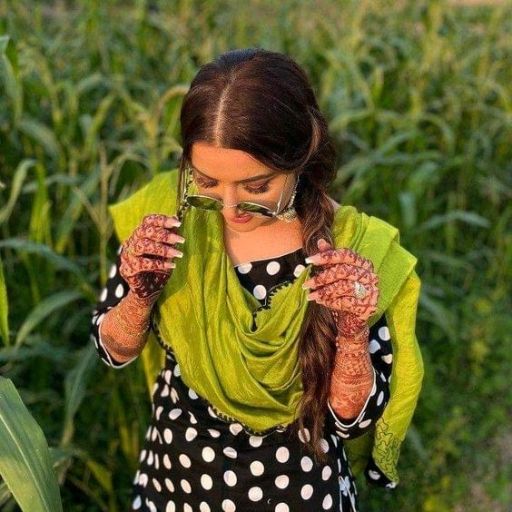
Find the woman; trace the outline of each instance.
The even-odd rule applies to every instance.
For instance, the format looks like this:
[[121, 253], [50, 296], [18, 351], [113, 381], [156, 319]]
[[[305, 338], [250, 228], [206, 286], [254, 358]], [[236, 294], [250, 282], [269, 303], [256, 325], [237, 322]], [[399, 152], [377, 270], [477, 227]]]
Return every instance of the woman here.
[[[93, 316], [91, 333], [104, 362], [120, 369], [143, 353], [147, 366], [159, 369], [152, 390], [152, 417], [135, 475], [131, 510], [172, 511], [231, 511], [358, 510], [357, 492], [352, 470], [363, 470], [369, 481], [392, 488], [398, 483], [396, 465], [400, 445], [413, 414], [424, 372], [414, 330], [419, 281], [414, 269], [417, 259], [399, 245], [398, 231], [385, 222], [333, 201], [325, 191], [335, 176], [335, 151], [305, 72], [286, 55], [259, 49], [229, 51], [200, 69], [184, 99], [181, 112], [183, 148], [179, 169], [161, 173], [133, 195], [109, 208], [121, 246]], [[393, 347], [400, 349], [400, 360], [393, 362]], [[154, 333], [159, 345], [146, 343]], [[396, 398], [389, 389], [392, 376]]]

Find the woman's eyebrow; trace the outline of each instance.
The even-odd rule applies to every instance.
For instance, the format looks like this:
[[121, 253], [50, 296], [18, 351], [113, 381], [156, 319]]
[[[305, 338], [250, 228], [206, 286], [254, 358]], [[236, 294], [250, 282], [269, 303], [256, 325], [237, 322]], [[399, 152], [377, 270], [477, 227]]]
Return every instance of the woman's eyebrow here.
[[[237, 183], [246, 183], [255, 181], [276, 176], [276, 175], [280, 173], [274, 172], [275, 173], [267, 174], [262, 174], [234, 182]], [[218, 181], [217, 179], [210, 177], [195, 167], [191, 166], [193, 170], [204, 177], [213, 181]]]

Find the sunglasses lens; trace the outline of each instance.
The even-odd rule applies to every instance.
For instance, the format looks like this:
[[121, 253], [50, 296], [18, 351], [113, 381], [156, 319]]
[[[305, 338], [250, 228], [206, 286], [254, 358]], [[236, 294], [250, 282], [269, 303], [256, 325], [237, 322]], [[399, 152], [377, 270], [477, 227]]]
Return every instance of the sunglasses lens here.
[[258, 214], [264, 216], [268, 216], [270, 215], [270, 211], [267, 207], [257, 204], [249, 202], [243, 202], [238, 205], [239, 209], [252, 214]]
[[216, 199], [197, 196], [187, 196], [187, 203], [192, 206], [197, 208], [209, 210], [222, 210], [222, 204], [218, 201]]

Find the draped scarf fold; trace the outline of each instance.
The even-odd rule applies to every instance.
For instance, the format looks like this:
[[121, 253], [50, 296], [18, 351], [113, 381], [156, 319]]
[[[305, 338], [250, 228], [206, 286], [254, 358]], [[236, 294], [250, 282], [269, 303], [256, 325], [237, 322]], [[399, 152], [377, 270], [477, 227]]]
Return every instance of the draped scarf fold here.
[[[188, 208], [178, 232], [187, 239], [180, 248], [185, 255], [177, 263], [153, 310], [153, 320], [162, 339], [171, 347], [180, 366], [182, 380], [226, 417], [238, 421], [254, 432], [262, 432], [279, 425], [287, 425], [297, 418], [297, 406], [303, 391], [298, 356], [298, 336], [309, 302], [301, 285], [310, 276], [312, 265], [307, 265], [299, 276], [268, 291], [268, 305], [263, 305], [241, 285], [225, 248], [221, 213]], [[348, 247], [372, 261], [379, 278], [379, 299], [376, 311], [369, 320], [370, 327], [385, 313], [394, 353], [392, 370], [390, 400], [374, 429], [357, 438], [344, 440], [354, 473], [362, 470], [370, 455], [390, 480], [399, 483], [396, 468], [400, 447], [412, 418], [421, 387], [423, 375], [423, 362], [415, 334], [416, 312], [421, 283], [414, 269], [417, 259], [400, 245], [398, 229], [380, 219], [358, 211], [352, 206], [342, 205], [335, 213], [332, 229], [335, 247]], [[156, 175], [148, 183], [125, 199], [108, 207], [119, 242], [124, 242], [146, 215], [153, 213], [173, 215], [178, 211], [175, 199], [178, 171], [174, 169]], [[149, 391], [164, 362], [165, 355], [152, 333], [141, 355]]]

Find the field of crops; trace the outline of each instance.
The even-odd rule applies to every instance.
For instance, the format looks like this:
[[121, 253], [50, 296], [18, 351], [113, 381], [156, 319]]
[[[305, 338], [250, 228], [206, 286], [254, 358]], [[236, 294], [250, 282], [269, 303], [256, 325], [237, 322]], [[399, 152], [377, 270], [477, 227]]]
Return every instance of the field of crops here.
[[[508, 2], [321, 0], [316, 2], [255, 0], [244, 2], [182, 0], [76, 1], [3, 0], [0, 4], [0, 377], [11, 381], [46, 438], [59, 483], [63, 510], [71, 512], [114, 512], [127, 510], [132, 480], [151, 408], [139, 359], [119, 372], [102, 364], [88, 335], [91, 313], [118, 247], [106, 207], [139, 187], [158, 172], [174, 167], [181, 152], [179, 118], [181, 100], [199, 67], [227, 49], [257, 46], [290, 54], [308, 72], [339, 152], [339, 170], [331, 195], [340, 203], [351, 204], [400, 228], [400, 242], [419, 259], [417, 270], [423, 282], [416, 330], [425, 362], [425, 379], [421, 397], [399, 461], [400, 485], [390, 492], [359, 483], [362, 511], [503, 512], [512, 510], [512, 395], [510, 388], [512, 362], [512, 5]], [[0, 482], [0, 510], [8, 512], [19, 510], [10, 492], [23, 492], [23, 482], [12, 473], [8, 484]], [[0, 392], [0, 425], [16, 417], [3, 404]], [[7, 467], [0, 436], [0, 475]]]

